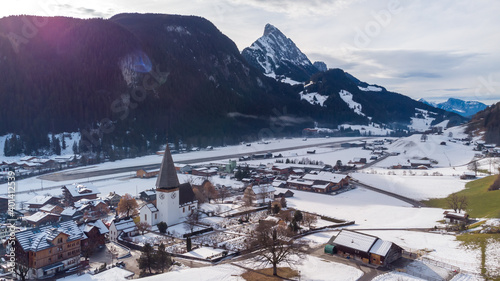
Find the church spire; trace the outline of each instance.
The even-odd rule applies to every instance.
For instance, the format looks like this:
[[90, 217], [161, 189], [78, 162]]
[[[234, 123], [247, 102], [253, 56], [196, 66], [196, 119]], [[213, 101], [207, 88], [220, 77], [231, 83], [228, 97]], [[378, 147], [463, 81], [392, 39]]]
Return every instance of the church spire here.
[[167, 144], [159, 173], [156, 184], [156, 187], [160, 189], [170, 189], [179, 187], [179, 182], [174, 164], [169, 148], [168, 144]]

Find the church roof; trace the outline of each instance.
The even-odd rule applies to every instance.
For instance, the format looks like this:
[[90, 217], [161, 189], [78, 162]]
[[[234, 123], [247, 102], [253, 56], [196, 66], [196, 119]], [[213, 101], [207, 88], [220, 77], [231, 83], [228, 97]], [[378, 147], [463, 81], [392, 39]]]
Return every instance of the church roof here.
[[156, 186], [158, 188], [168, 189], [175, 188], [179, 187], [179, 183], [176, 170], [174, 164], [169, 148], [167, 144], [161, 165], [160, 171], [157, 179]]
[[195, 195], [193, 191], [193, 189], [190, 183], [183, 183], [183, 184], [179, 186], [179, 205], [181, 206], [187, 203], [193, 202], [196, 201]]

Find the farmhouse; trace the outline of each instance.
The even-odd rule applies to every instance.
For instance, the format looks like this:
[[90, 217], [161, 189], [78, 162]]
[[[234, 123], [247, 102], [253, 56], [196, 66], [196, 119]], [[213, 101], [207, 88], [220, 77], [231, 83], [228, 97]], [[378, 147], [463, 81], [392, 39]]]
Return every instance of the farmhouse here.
[[151, 178], [157, 176], [159, 172], [159, 170], [148, 171], [144, 169], [140, 169], [136, 171], [136, 177], [141, 178]]
[[126, 219], [118, 220], [120, 219], [113, 220], [109, 228], [109, 232], [108, 236], [111, 241], [117, 241], [117, 240], [120, 236], [129, 237], [136, 235], [138, 232], [138, 230], [135, 223], [132, 218], [124, 218]]
[[39, 211], [30, 216], [24, 218], [27, 223], [33, 227], [37, 227], [50, 223], [58, 222], [59, 221], [61, 216], [57, 214], [47, 213]]
[[75, 222], [71, 221], [61, 223], [57, 223], [39, 228], [35, 228], [19, 232], [15, 234], [16, 244], [15, 242], [16, 262], [28, 267], [28, 272], [27, 279], [39, 278], [38, 279], [46, 278], [58, 272], [64, 271], [75, 266], [79, 265], [81, 249], [80, 241], [86, 238], [85, 234], [79, 229]]
[[431, 164], [432, 164], [430, 160], [422, 159], [419, 160], [415, 159], [411, 159], [410, 162], [411, 167], [414, 168], [420, 168], [421, 166], [429, 168], [431, 168]]
[[101, 220], [95, 220], [97, 221], [89, 222], [85, 223], [79, 226], [80, 230], [86, 234], [87, 238], [82, 241], [82, 246], [85, 246], [91, 244], [97, 246], [101, 246], [105, 245], [105, 234], [109, 233], [108, 229]]
[[350, 230], [343, 229], [337, 236], [333, 236], [325, 247], [325, 252], [333, 254], [336, 253], [341, 256], [351, 259], [358, 260], [368, 264], [372, 264], [378, 266], [383, 266], [391, 263], [401, 257], [402, 253], [402, 248], [391, 242], [382, 240], [377, 237]]
[[244, 196], [248, 196], [253, 199], [251, 201], [257, 204], [264, 204], [268, 202], [272, 202], [274, 200], [274, 196], [275, 188], [271, 185], [255, 185], [253, 186], [249, 186], [245, 189], [244, 194]]
[[59, 201], [60, 200], [56, 197], [50, 196], [44, 196], [40, 195], [32, 198], [26, 202], [28, 210], [34, 212], [38, 211], [41, 208], [45, 205], [48, 204], [56, 205]]
[[192, 169], [192, 172], [191, 170], [192, 175], [207, 177], [209, 177], [217, 175], [217, 170], [211, 168], [207, 168], [204, 167], [200, 168]]
[[116, 192], [110, 192], [110, 194], [104, 198], [105, 202], [107, 203], [111, 206], [117, 206], [120, 200], [121, 200], [121, 196], [120, 195], [115, 193]]
[[60, 213], [65, 209], [58, 205], [47, 204], [45, 205], [39, 209], [39, 210], [43, 212], [48, 213], [60, 214]]
[[468, 223], [468, 219], [469, 215], [466, 213], [458, 213], [447, 211], [446, 211], [442, 214], [444, 214], [444, 218], [446, 223], [451, 224], [462, 224], [464, 225]]
[[339, 189], [343, 187], [348, 185], [348, 181], [347, 176], [323, 171], [318, 172], [312, 172], [304, 175], [300, 178], [292, 178], [287, 181], [288, 187], [293, 188], [299, 190], [304, 190], [317, 192], [322, 193], [328, 193]]
[[146, 190], [139, 193], [140, 197], [140, 199], [146, 202], [152, 202], [156, 200], [156, 192], [153, 188], [152, 190]]
[[62, 191], [64, 199], [67, 204], [71, 205], [75, 202], [82, 199], [97, 199], [97, 196], [99, 193], [98, 189], [91, 184], [90, 183], [82, 184], [76, 184], [76, 183], [71, 185], [65, 186], [62, 187]]
[[466, 180], [469, 179], [475, 179], [476, 177], [476, 176], [475, 172], [469, 172], [467, 171], [463, 173], [460, 177], [460, 179]]
[[289, 198], [294, 196], [294, 194], [291, 190], [287, 190], [287, 191], [283, 193], [284, 192], [281, 192], [275, 195], [275, 198], [279, 198], [283, 197], [285, 198]]

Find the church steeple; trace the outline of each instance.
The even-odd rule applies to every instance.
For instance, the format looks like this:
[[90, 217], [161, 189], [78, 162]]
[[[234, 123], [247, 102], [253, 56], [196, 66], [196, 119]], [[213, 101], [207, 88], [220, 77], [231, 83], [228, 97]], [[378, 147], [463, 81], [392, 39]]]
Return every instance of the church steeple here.
[[177, 174], [171, 154], [169, 148], [168, 144], [167, 144], [163, 158], [159, 174], [157, 179], [156, 186], [159, 189], [169, 189], [178, 188], [180, 184], [178, 179]]

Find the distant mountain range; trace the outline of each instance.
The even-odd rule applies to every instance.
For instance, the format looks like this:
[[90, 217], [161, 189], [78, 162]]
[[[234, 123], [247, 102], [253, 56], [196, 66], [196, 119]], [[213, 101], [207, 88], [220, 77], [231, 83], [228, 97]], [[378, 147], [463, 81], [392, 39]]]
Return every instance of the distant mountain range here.
[[470, 117], [478, 112], [487, 108], [487, 105], [477, 101], [466, 101], [459, 99], [453, 98], [449, 98], [446, 102], [438, 103], [429, 102], [422, 98], [419, 101], [427, 104], [431, 106], [445, 110], [451, 112], [453, 112], [465, 117]]
[[[90, 151], [112, 158], [131, 157], [153, 152], [168, 139], [172, 142], [182, 139], [186, 144], [197, 146], [218, 145], [255, 140], [259, 138], [299, 135], [303, 129], [318, 124], [323, 127], [334, 128], [342, 124], [366, 124], [375, 123], [396, 130], [423, 130], [446, 119], [451, 119], [450, 125], [465, 121], [461, 116], [421, 103], [377, 85], [370, 85], [339, 69], [325, 70], [326, 65], [317, 62], [315, 67], [292, 41], [271, 25], [266, 25], [264, 36], [240, 53], [233, 41], [223, 34], [208, 20], [194, 16], [150, 14], [120, 14], [108, 19], [79, 19], [60, 17], [45, 18], [26, 16], [13, 16], [0, 19], [0, 121], [0, 135], [11, 133], [18, 135], [16, 151], [27, 154], [42, 153], [53, 141], [48, 138], [49, 133], [73, 132], [80, 131], [85, 138], [80, 144], [81, 152]], [[43, 23], [30, 38], [22, 37], [26, 22]], [[294, 86], [276, 81], [276, 75], [306, 82]]]

